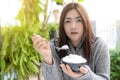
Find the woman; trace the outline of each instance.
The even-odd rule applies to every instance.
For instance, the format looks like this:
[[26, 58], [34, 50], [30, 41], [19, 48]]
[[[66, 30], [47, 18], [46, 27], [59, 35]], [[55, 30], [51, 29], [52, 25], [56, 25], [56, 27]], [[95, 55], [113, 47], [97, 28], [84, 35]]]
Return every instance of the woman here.
[[[46, 42], [46, 40], [38, 35], [36, 33], [32, 38], [35, 50], [39, 52], [43, 57], [44, 75], [45, 80], [110, 80], [110, 62], [109, 51], [107, 46], [104, 42], [104, 41], [99, 38], [95, 37], [95, 36], [92, 31], [90, 21], [87, 13], [82, 5], [78, 3], [68, 3], [64, 8], [61, 14], [59, 26], [59, 37], [60, 38], [51, 40], [50, 43]], [[84, 67], [80, 67], [80, 72], [73, 72], [70, 67], [69, 65], [64, 65], [66, 64], [61, 63], [61, 58], [69, 54], [75, 54], [80, 55], [85, 58], [86, 58], [87, 62], [87, 65]], [[70, 49], [66, 50], [57, 51], [54, 46], [58, 46], [60, 47], [64, 45], [68, 45]]]

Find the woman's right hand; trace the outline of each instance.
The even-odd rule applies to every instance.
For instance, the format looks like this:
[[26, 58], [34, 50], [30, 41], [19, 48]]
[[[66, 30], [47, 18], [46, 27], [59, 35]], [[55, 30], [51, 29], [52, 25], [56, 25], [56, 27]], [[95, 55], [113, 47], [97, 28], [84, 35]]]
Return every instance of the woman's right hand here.
[[47, 64], [52, 64], [52, 58], [51, 49], [48, 42], [47, 43], [46, 39], [41, 37], [40, 35], [34, 34], [32, 37], [32, 38], [34, 49], [42, 55], [44, 60]]

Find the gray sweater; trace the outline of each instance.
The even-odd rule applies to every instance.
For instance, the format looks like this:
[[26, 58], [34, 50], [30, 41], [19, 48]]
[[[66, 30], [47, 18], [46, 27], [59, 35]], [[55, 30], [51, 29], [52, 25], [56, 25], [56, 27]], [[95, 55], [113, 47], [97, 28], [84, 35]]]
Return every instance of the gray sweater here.
[[[43, 62], [44, 78], [46, 80], [110, 80], [110, 58], [108, 46], [106, 44], [102, 39], [98, 38], [93, 44], [92, 47], [93, 45], [92, 50], [92, 58], [89, 65], [86, 65], [86, 67], [89, 71], [89, 72], [81, 77], [73, 78], [65, 74], [61, 69], [59, 65], [60, 65], [60, 59], [57, 54], [55, 48], [53, 47], [54, 43], [53, 44], [54, 40], [53, 39], [50, 43], [50, 46], [52, 51], [53, 59], [53, 63], [54, 61], [53, 65], [49, 65], [44, 62]], [[83, 54], [83, 50], [81, 46], [81, 42], [76, 49], [72, 47], [74, 46], [69, 42], [69, 50], [67, 50], [67, 54], [76, 54], [80, 55], [84, 57]]]

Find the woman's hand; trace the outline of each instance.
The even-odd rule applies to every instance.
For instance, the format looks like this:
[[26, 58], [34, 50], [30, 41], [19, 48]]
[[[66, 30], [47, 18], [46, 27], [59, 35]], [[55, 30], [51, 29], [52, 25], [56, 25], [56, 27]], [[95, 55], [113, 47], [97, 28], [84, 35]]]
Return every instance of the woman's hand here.
[[49, 44], [46, 40], [46, 39], [41, 37], [40, 35], [35, 34], [32, 36], [33, 46], [34, 44], [34, 49], [40, 53], [43, 57], [44, 61], [49, 64], [52, 64], [52, 57], [51, 50]]
[[80, 72], [73, 72], [70, 67], [69, 65], [61, 64], [60, 65], [61, 67], [64, 72], [65, 73], [69, 76], [73, 77], [74, 78], [80, 77], [88, 73], [88, 69], [84, 67], [80, 67], [80, 70], [79, 68]]

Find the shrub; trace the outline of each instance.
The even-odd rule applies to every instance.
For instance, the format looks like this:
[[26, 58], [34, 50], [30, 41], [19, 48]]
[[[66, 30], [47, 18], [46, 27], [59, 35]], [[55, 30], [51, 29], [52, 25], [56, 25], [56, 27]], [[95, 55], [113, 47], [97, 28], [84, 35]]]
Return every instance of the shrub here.
[[34, 48], [33, 49], [33, 44], [31, 38], [34, 33], [36, 33], [40, 35], [46, 37], [44, 38], [48, 37], [47, 32], [45, 31], [41, 31], [39, 27], [22, 27], [16, 26], [14, 27], [10, 27], [2, 28], [2, 46], [0, 58], [1, 58], [0, 63], [1, 63], [2, 73], [0, 74], [5, 74], [3, 75], [10, 73], [8, 74], [13, 74], [13, 70], [14, 70], [15, 76], [17, 80], [26, 80], [29, 75], [31, 75], [39, 73], [38, 65], [39, 67], [42, 60], [42, 56], [36, 52]]
[[111, 80], [120, 80], [120, 49], [116, 49], [118, 50], [110, 50], [111, 62], [111, 72], [110, 77], [111, 75]]

